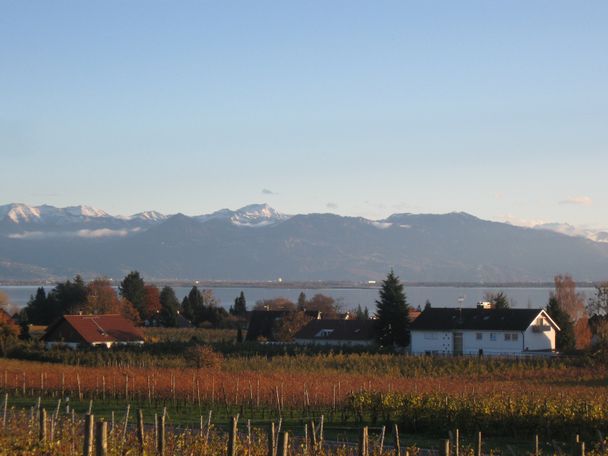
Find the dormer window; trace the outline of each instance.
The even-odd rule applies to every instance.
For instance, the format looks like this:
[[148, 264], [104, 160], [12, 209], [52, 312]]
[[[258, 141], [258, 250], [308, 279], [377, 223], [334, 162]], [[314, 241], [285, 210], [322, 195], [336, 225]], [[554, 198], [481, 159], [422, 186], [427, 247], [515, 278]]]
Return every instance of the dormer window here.
[[320, 338], [324, 338], [328, 337], [332, 334], [334, 330], [332, 329], [321, 329], [315, 336], [315, 337]]

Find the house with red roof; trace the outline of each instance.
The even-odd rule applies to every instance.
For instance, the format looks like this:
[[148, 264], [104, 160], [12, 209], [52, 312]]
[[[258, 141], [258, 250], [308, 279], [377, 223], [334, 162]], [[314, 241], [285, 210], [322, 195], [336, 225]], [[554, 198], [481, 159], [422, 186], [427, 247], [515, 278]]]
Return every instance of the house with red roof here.
[[129, 320], [119, 314], [105, 314], [103, 315], [65, 315], [50, 325], [42, 337], [46, 347], [49, 348], [58, 345], [76, 348], [83, 346], [104, 346], [108, 348], [116, 344], [120, 345], [131, 344], [144, 344], [144, 333]]

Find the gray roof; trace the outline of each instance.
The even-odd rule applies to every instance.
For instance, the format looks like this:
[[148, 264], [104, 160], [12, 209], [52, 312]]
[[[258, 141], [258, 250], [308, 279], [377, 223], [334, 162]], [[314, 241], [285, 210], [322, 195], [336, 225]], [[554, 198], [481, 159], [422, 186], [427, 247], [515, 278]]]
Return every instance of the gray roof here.
[[422, 331], [427, 330], [452, 330], [456, 329], [469, 330], [489, 330], [522, 331], [526, 330], [543, 309], [507, 309], [453, 308], [431, 308], [423, 311], [417, 319], [411, 323], [410, 329], [413, 331], [418, 330]]
[[[322, 339], [351, 341], [364, 341], [374, 339], [374, 320], [345, 320], [320, 319], [316, 320], [312, 320], [295, 334], [294, 339]], [[321, 336], [318, 334], [325, 330], [325, 334]]]

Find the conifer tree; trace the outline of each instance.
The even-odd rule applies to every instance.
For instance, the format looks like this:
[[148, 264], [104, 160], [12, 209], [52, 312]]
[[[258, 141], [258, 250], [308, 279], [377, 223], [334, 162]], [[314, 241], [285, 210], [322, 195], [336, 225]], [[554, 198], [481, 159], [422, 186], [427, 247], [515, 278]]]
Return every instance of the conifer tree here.
[[177, 323], [177, 313], [179, 306], [179, 302], [172, 287], [168, 286], [165, 286], [160, 293], [160, 312], [159, 317], [163, 325], [169, 327], [175, 327]]
[[235, 299], [234, 303], [234, 307], [231, 308], [231, 312], [230, 313], [237, 316], [241, 316], [245, 315], [247, 311], [246, 305], [246, 301], [243, 290], [241, 291], [239, 296]]
[[143, 279], [140, 275], [138, 271], [132, 271], [120, 282], [119, 289], [120, 296], [129, 301], [139, 313], [141, 319], [145, 318], [146, 314], [145, 303], [146, 296], [145, 291], [145, 284]]
[[297, 302], [297, 309], [300, 310], [306, 310], [307, 304], [307, 300], [306, 295], [303, 291], [299, 294]]
[[380, 299], [376, 301], [377, 308], [376, 315], [376, 334], [378, 342], [383, 346], [406, 346], [409, 342], [409, 307], [406, 298], [403, 285], [391, 269], [387, 277], [382, 283], [380, 291]]

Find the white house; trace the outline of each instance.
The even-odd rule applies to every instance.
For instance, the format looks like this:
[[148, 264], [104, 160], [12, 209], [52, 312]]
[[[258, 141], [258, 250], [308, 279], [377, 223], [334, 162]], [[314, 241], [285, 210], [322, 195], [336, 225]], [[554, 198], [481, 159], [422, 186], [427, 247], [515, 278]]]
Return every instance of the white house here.
[[555, 350], [555, 335], [560, 329], [543, 309], [491, 309], [478, 307], [476, 308], [431, 308], [424, 310], [410, 326], [412, 354], [473, 355], [471, 354], [498, 355], [549, 354]]

